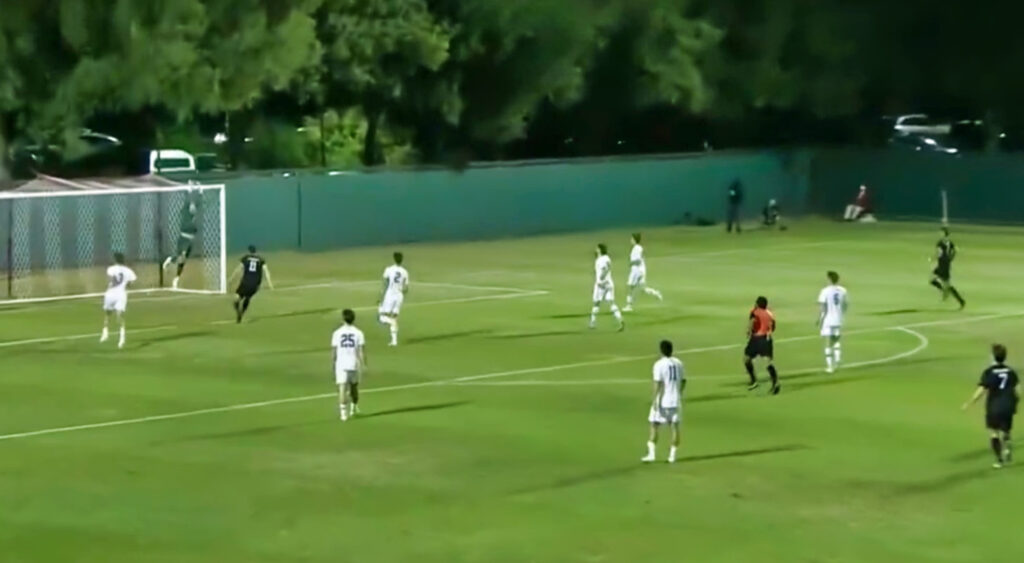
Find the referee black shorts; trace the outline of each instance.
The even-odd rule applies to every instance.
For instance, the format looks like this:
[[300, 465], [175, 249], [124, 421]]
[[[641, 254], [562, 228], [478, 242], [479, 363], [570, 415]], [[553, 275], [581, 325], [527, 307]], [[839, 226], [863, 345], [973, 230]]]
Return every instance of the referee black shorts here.
[[761, 357], [773, 359], [773, 342], [769, 336], [753, 336], [748, 341], [745, 351], [746, 358], [754, 358]]

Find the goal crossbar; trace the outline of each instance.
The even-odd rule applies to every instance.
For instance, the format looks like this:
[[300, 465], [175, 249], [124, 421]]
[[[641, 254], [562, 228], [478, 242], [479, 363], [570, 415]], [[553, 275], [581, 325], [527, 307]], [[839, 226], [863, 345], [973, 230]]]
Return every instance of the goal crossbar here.
[[[130, 292], [179, 291], [185, 293], [224, 293], [226, 289], [226, 187], [221, 184], [73, 190], [46, 192], [0, 192], [0, 268], [0, 304], [54, 301], [101, 296], [106, 286], [105, 271], [115, 252], [121, 252], [140, 278]], [[178, 252], [187, 256], [178, 289], [171, 289], [170, 279], [176, 276]], [[181, 231], [189, 228], [195, 231], [194, 239], [181, 240]], [[173, 258], [170, 269], [166, 271], [160, 266], [169, 257]]]

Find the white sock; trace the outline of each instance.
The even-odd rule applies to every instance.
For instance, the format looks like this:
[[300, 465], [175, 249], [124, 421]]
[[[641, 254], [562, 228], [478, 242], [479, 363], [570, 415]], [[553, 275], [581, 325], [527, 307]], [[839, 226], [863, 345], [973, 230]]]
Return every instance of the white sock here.
[[634, 299], [634, 298], [632, 290], [627, 294], [627, 306], [631, 308], [633, 303]]
[[590, 323], [593, 324], [596, 322], [596, 318], [599, 311], [599, 307], [595, 306], [592, 309], [590, 320]]
[[650, 288], [645, 288], [644, 290], [645, 294], [650, 295], [660, 300], [662, 299], [662, 295], [661, 294], [658, 290]]
[[104, 326], [101, 333], [101, 338], [102, 340], [106, 340], [109, 336], [109, 331], [108, 327]]
[[120, 343], [124, 343], [125, 342], [126, 334], [126, 328], [121, 326], [120, 331]]
[[648, 441], [647, 444], [648, 453], [648, 457], [654, 457], [655, 453], [655, 443], [652, 441]]
[[825, 353], [826, 365], [829, 370], [833, 369], [834, 360], [833, 359], [833, 350], [831, 346], [827, 346], [825, 349]]
[[669, 455], [668, 459], [671, 461], [675, 461], [677, 452], [677, 447], [673, 445], [670, 449]]
[[617, 305], [613, 304], [612, 303], [611, 310], [616, 320], [620, 322], [622, 321], [622, 315], [620, 310]]
[[839, 364], [841, 360], [841, 344], [837, 342], [833, 347], [833, 355], [835, 364]]
[[398, 335], [398, 327], [397, 322], [392, 321], [390, 329], [391, 339], [392, 343], [397, 343]]

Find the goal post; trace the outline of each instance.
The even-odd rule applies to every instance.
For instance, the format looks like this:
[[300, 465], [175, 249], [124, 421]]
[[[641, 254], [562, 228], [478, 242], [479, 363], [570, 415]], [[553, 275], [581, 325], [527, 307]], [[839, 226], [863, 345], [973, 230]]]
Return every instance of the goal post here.
[[176, 253], [178, 239], [190, 202], [195, 204], [196, 233], [178, 291], [223, 294], [226, 290], [226, 226], [225, 189], [223, 185], [187, 186], [63, 191], [57, 192], [0, 192], [0, 233], [5, 247], [0, 256], [0, 275], [5, 278], [0, 286], [0, 303], [57, 300], [101, 295], [106, 287], [105, 269], [112, 263], [114, 252], [121, 252], [139, 277], [130, 291], [145, 292], [167, 290], [176, 272], [173, 265], [164, 273], [161, 265], [165, 258]]

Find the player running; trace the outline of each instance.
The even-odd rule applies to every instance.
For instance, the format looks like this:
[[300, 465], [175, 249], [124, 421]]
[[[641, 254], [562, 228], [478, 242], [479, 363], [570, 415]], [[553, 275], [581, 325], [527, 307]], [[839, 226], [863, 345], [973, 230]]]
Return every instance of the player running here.
[[172, 288], [177, 289], [186, 262], [192, 252], [194, 241], [198, 231], [197, 221], [199, 194], [202, 190], [198, 188], [196, 192], [190, 190], [181, 213], [180, 224], [176, 253], [166, 258], [162, 264], [165, 271], [173, 261], [177, 265], [176, 274], [172, 283]]
[[231, 281], [241, 272], [242, 276], [236, 291], [236, 297], [234, 301], [234, 307], [236, 314], [236, 322], [241, 323], [243, 317], [249, 306], [252, 299], [259, 290], [265, 274], [270, 289], [274, 289], [269, 268], [263, 258], [256, 253], [256, 247], [251, 244], [248, 248], [248, 253], [241, 258], [240, 263], [230, 277]]
[[950, 238], [948, 228], [944, 227], [941, 230], [942, 236], [936, 245], [936, 258], [937, 264], [933, 272], [933, 276], [930, 284], [941, 291], [943, 300], [947, 300], [950, 294], [957, 300], [961, 310], [965, 307], [966, 303], [955, 287], [951, 283], [951, 265], [957, 253], [957, 248]]
[[596, 249], [597, 257], [595, 261], [595, 282], [593, 294], [593, 304], [589, 327], [593, 330], [596, 326], [596, 318], [602, 302], [609, 303], [611, 311], [618, 323], [618, 331], [623, 331], [625, 327], [621, 312], [615, 302], [614, 291], [614, 284], [611, 273], [612, 269], [611, 260], [607, 253], [607, 248], [605, 244], [598, 244]]
[[1011, 433], [1013, 421], [1021, 394], [1020, 380], [1016, 372], [1005, 364], [1007, 353], [1006, 347], [996, 343], [992, 348], [993, 364], [984, 371], [973, 396], [961, 407], [965, 410], [986, 394], [986, 426], [990, 432], [990, 444], [996, 457], [993, 467], [997, 469], [1012, 461]]
[[623, 311], [629, 312], [633, 310], [634, 296], [637, 290], [642, 290], [647, 295], [653, 296], [659, 301], [663, 300], [662, 294], [655, 289], [651, 288], [646, 285], [646, 267], [644, 257], [644, 250], [640, 243], [641, 239], [641, 233], [634, 233], [631, 237], [631, 241], [632, 247], [630, 255], [630, 271], [628, 282], [627, 304]]
[[340, 419], [344, 421], [358, 413], [359, 392], [358, 387], [360, 381], [361, 371], [367, 367], [365, 351], [365, 340], [363, 332], [355, 326], [355, 313], [350, 309], [345, 309], [342, 314], [344, 324], [332, 334], [332, 343], [336, 385], [339, 387], [339, 409]]
[[831, 270], [826, 274], [830, 284], [822, 289], [817, 300], [821, 310], [817, 323], [820, 328], [820, 334], [825, 340], [826, 373], [832, 373], [838, 368], [841, 361], [841, 329], [848, 304], [847, 297], [847, 290], [838, 284], [839, 280], [839, 274]]
[[770, 376], [772, 385], [770, 394], [777, 395], [781, 390], [778, 374], [773, 362], [773, 335], [776, 325], [774, 314], [768, 308], [768, 301], [766, 297], [761, 296], [756, 299], [755, 307], [751, 311], [749, 316], [748, 339], [744, 354], [744, 365], [750, 379], [748, 390], [755, 390], [759, 386], [752, 361], [760, 356], [768, 360], [767, 370]]
[[393, 253], [394, 264], [385, 269], [383, 275], [383, 287], [378, 301], [379, 309], [379, 322], [384, 325], [389, 325], [391, 337], [389, 345], [393, 347], [398, 345], [398, 318], [402, 304], [409, 288], [409, 275], [407, 271], [402, 265], [404, 258], [402, 252]]
[[113, 255], [114, 264], [107, 268], [108, 287], [104, 295], [103, 305], [104, 319], [100, 342], [106, 342], [109, 337], [109, 326], [111, 317], [116, 317], [120, 326], [120, 332], [118, 348], [123, 348], [126, 341], [126, 335], [125, 316], [127, 300], [127, 289], [130, 284], [138, 279], [135, 272], [125, 264], [125, 258], [122, 253], [118, 252]]
[[672, 430], [671, 445], [668, 458], [669, 463], [675, 463], [679, 439], [679, 428], [681, 416], [682, 394], [686, 384], [684, 365], [681, 361], [673, 356], [673, 343], [664, 339], [660, 344], [661, 358], [656, 361], [653, 368], [653, 399], [649, 414], [650, 430], [647, 446], [647, 455], [641, 460], [648, 463], [655, 461], [655, 450], [660, 426], [665, 424], [670, 425]]

